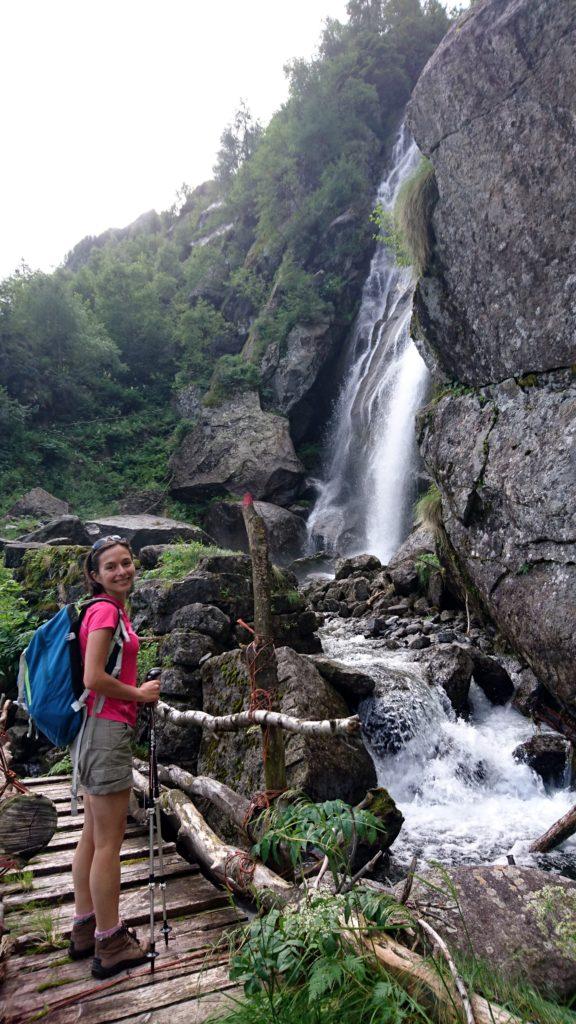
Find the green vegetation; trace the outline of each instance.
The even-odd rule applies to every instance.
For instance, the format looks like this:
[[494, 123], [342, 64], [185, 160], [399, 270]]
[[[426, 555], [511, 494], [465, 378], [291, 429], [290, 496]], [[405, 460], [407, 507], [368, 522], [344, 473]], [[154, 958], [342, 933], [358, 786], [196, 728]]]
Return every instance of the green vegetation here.
[[159, 641], [151, 637], [144, 636], [140, 636], [140, 645], [138, 653], [137, 662], [138, 681], [141, 683], [145, 681], [151, 669], [159, 665]]
[[431, 578], [435, 573], [443, 574], [444, 570], [437, 556], [432, 553], [422, 553], [417, 558], [415, 562], [415, 567], [417, 572], [420, 589], [426, 591]]
[[83, 565], [87, 549], [80, 546], [68, 545], [26, 550], [21, 571], [22, 587], [28, 601], [37, 613], [43, 617], [55, 614], [68, 598], [70, 588], [82, 586], [84, 578]]
[[58, 761], [54, 763], [48, 771], [47, 774], [51, 776], [58, 776], [71, 774], [73, 770], [73, 765], [69, 751], [62, 751], [62, 756]]
[[442, 527], [442, 507], [440, 490], [436, 484], [432, 483], [424, 494], [417, 501], [414, 508], [414, 522], [416, 526], [423, 526], [430, 530], [434, 535], [438, 534]]
[[15, 682], [20, 654], [27, 645], [37, 624], [35, 617], [27, 606], [23, 596], [21, 585], [15, 580], [11, 571], [4, 566], [0, 559], [0, 690], [5, 692], [13, 686]]
[[394, 251], [397, 262], [404, 266], [413, 266], [416, 276], [420, 277], [427, 269], [430, 259], [432, 243], [431, 217], [437, 200], [437, 190], [434, 169], [430, 161], [423, 157], [415, 170], [402, 186], [398, 194], [392, 214], [377, 205], [370, 219], [379, 229], [378, 238], [386, 243]]
[[159, 564], [157, 568], [140, 573], [141, 579], [161, 579], [175, 582], [182, 579], [196, 568], [203, 558], [232, 555], [237, 553], [214, 546], [204, 545], [196, 541], [192, 541], [172, 546], [162, 553]]
[[289, 98], [265, 129], [256, 123], [243, 105], [222, 135], [214, 179], [193, 190], [184, 185], [171, 209], [145, 217], [129, 227], [81, 240], [54, 275], [33, 272], [25, 267], [0, 284], [0, 514], [26, 489], [39, 484], [67, 499], [80, 516], [114, 511], [114, 503], [128, 493], [152, 488], [163, 494], [168, 488], [167, 461], [179, 439], [171, 400], [175, 391], [192, 385], [200, 398], [213, 403], [259, 385], [261, 355], [270, 343], [282, 352], [293, 325], [330, 318], [343, 336], [352, 320], [359, 298], [358, 273], [366, 264], [372, 244], [369, 215], [376, 187], [417, 75], [448, 28], [449, 19], [439, 0], [349, 0], [346, 23], [328, 18], [316, 57], [309, 61], [295, 60], [288, 65]]

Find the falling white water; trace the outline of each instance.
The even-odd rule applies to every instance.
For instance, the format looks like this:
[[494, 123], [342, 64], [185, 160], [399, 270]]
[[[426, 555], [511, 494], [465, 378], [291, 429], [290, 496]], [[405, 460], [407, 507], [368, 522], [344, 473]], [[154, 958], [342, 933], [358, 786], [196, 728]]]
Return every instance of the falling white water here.
[[502, 862], [510, 852], [519, 864], [556, 868], [576, 878], [576, 836], [563, 844], [561, 850], [539, 857], [527, 853], [530, 844], [573, 806], [574, 793], [567, 788], [547, 791], [541, 779], [527, 765], [517, 762], [512, 755], [517, 745], [534, 734], [535, 726], [511, 707], [493, 707], [474, 683], [470, 692], [472, 711], [468, 721], [455, 717], [442, 690], [424, 681], [408, 652], [389, 652], [375, 641], [354, 633], [353, 622], [334, 619], [321, 630], [325, 654], [361, 668], [376, 679], [375, 697], [362, 702], [360, 711], [377, 771], [379, 784], [387, 787], [406, 819], [392, 850], [397, 867], [405, 868], [415, 853], [421, 866], [434, 860], [445, 864]]
[[[364, 287], [360, 311], [352, 334], [348, 358], [348, 370], [333, 419], [327, 446], [331, 453], [323, 480], [315, 481], [319, 497], [307, 523], [311, 545], [350, 554], [367, 549], [387, 561], [410, 530], [410, 508], [415, 496], [415, 471], [417, 464], [414, 417], [424, 398], [428, 376], [426, 367], [409, 336], [414, 281], [411, 269], [396, 265], [393, 251], [379, 243]], [[403, 127], [393, 151], [391, 171], [378, 190], [378, 203], [387, 211], [392, 211], [399, 189], [418, 163], [419, 151]]]

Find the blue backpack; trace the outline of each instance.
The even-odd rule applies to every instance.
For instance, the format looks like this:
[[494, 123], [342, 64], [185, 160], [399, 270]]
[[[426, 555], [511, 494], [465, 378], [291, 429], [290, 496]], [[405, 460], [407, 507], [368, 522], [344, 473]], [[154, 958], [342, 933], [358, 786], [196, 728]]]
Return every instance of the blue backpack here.
[[[18, 705], [26, 710], [36, 728], [57, 747], [64, 747], [72, 743], [80, 731], [84, 716], [80, 714], [89, 695], [83, 684], [83, 668], [79, 642], [79, 630], [85, 614], [90, 607], [102, 601], [118, 606], [105, 597], [97, 597], [80, 605], [68, 604], [52, 618], [37, 629], [28, 646], [21, 656], [18, 678]], [[117, 677], [121, 668], [123, 643], [126, 637], [121, 614], [118, 608], [118, 622], [112, 638], [106, 669], [108, 673]]]

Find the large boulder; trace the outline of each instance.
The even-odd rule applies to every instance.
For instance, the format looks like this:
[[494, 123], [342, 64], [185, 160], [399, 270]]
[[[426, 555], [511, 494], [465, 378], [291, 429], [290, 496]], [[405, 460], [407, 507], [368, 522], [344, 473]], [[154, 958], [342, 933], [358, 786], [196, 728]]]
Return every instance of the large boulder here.
[[[179, 581], [171, 582], [156, 579], [137, 581], [131, 601], [132, 619], [136, 630], [148, 629], [161, 635], [168, 632], [179, 623], [173, 620], [174, 613], [192, 605], [204, 605], [215, 606], [231, 618], [249, 619], [252, 615], [253, 601], [251, 581], [246, 576], [231, 572], [215, 573], [198, 570]], [[189, 625], [185, 615], [181, 620], [183, 626]]]
[[289, 504], [297, 495], [304, 477], [304, 468], [295, 453], [287, 419], [278, 415], [262, 411], [256, 392], [249, 392], [216, 406], [203, 406], [198, 417], [170, 460], [172, 478], [171, 492], [177, 499], [188, 501], [249, 491], [254, 498]]
[[112, 535], [118, 535], [129, 541], [135, 553], [138, 554], [143, 547], [149, 545], [174, 544], [179, 542], [196, 541], [209, 544], [209, 539], [199, 527], [186, 523], [159, 516], [141, 514], [137, 515], [107, 516], [86, 522], [86, 528], [90, 536], [90, 544], [100, 538]]
[[576, 918], [576, 884], [566, 878], [535, 869], [510, 866], [458, 866], [420, 872], [411, 892], [410, 905], [416, 905], [419, 916], [429, 917], [430, 923], [444, 938], [450, 947], [466, 956], [474, 955], [498, 972], [515, 981], [527, 982], [554, 999], [567, 1000], [576, 993], [576, 946], [574, 938], [574, 922]]
[[[271, 559], [280, 564], [288, 563], [300, 556], [305, 549], [307, 534], [305, 522], [301, 517], [282, 507], [269, 502], [256, 501], [254, 505], [256, 511], [264, 520]], [[219, 545], [236, 550], [248, 551], [248, 541], [242, 513], [242, 506], [240, 502], [222, 502], [211, 502], [204, 520], [204, 525], [207, 532]]]
[[[354, 803], [362, 799], [368, 789], [376, 784], [374, 766], [360, 739], [352, 737], [310, 736], [303, 734], [285, 733], [288, 787], [302, 789], [315, 801], [338, 798]], [[263, 772], [261, 731], [257, 728], [217, 736], [207, 732], [203, 735], [197, 772], [220, 779], [248, 797], [265, 788]], [[344, 718], [349, 715], [348, 707], [308, 660], [288, 648], [278, 648], [276, 652], [281, 683], [280, 711], [302, 719]], [[204, 711], [216, 715], [248, 708], [250, 699], [250, 685], [242, 652], [235, 651], [210, 659], [202, 668]]]
[[574, 449], [576, 429], [576, 387], [569, 374], [554, 373], [528, 387], [512, 380], [482, 389], [481, 393], [444, 397], [424, 415], [421, 443], [424, 456], [442, 490], [444, 526], [464, 573], [515, 650], [527, 661], [540, 681], [568, 708], [576, 709], [576, 518]]
[[56, 541], [61, 544], [68, 544], [82, 546], [90, 546], [93, 542], [91, 535], [83, 523], [77, 516], [68, 514], [59, 516], [35, 530], [19, 538], [19, 541], [44, 544]]
[[542, 778], [546, 785], [555, 788], [563, 786], [566, 782], [567, 771], [570, 761], [570, 743], [564, 736], [553, 733], [539, 733], [520, 744], [513, 750], [513, 757], [518, 761], [526, 764], [531, 768]]
[[576, 236], [574, 229], [576, 182], [576, 129], [573, 112], [576, 83], [576, 26], [571, 0], [560, 0], [552, 5], [541, 0], [480, 0], [452, 27], [428, 63], [415, 87], [409, 109], [409, 123], [419, 148], [433, 160], [439, 196], [433, 216], [434, 264], [419, 282], [416, 299], [417, 315], [435, 355], [449, 378], [477, 386], [525, 373], [569, 366], [575, 360], [574, 319], [576, 312]]
[[30, 490], [14, 503], [8, 510], [8, 515], [16, 518], [30, 516], [40, 519], [49, 519], [56, 516], [65, 515], [69, 512], [69, 503], [56, 497], [42, 488], [38, 487]]

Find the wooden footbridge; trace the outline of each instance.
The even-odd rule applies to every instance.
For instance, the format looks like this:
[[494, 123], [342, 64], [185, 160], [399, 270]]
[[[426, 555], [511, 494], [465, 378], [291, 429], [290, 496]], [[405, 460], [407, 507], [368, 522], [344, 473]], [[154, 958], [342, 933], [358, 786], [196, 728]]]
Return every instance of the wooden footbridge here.
[[[173, 927], [167, 950], [158, 928], [156, 938], [157, 957], [153, 976], [148, 966], [136, 968], [101, 983], [90, 977], [91, 960], [71, 961], [66, 952], [73, 919], [72, 856], [82, 825], [82, 815], [71, 816], [69, 779], [45, 778], [23, 780], [32, 792], [42, 792], [58, 806], [58, 827], [47, 849], [30, 860], [22, 872], [10, 872], [1, 878], [5, 912], [5, 926], [16, 941], [12, 953], [0, 967], [0, 1024], [29, 1024], [40, 1019], [48, 1024], [103, 1024], [114, 1021], [129, 1024], [200, 1024], [226, 1007], [231, 997], [240, 994], [228, 978], [228, 935], [246, 919], [231, 902], [229, 895], [202, 876], [198, 867], [182, 859], [170, 842], [165, 847], [168, 916]], [[129, 820], [123, 850], [121, 913], [128, 926], [138, 926], [144, 939], [149, 927], [148, 875], [148, 832], [144, 825]], [[156, 916], [161, 925], [161, 905], [156, 899]]]

